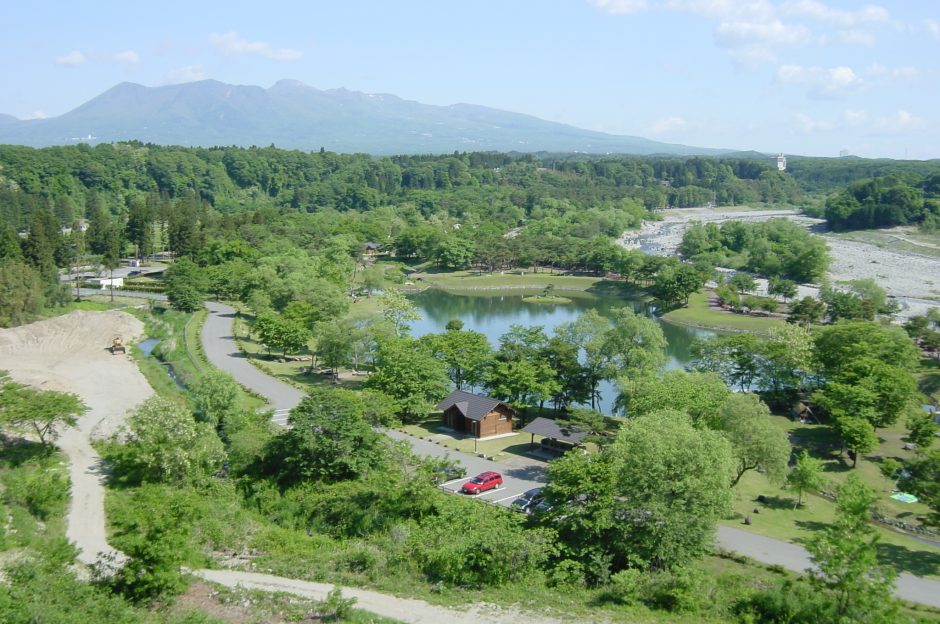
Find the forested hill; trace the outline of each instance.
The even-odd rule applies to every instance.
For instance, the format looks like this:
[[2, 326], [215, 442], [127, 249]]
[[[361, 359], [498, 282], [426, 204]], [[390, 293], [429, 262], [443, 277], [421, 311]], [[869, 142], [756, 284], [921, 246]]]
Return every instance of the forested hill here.
[[639, 157], [565, 161], [496, 153], [466, 153], [447, 156], [400, 156], [387, 158], [319, 152], [310, 153], [269, 148], [173, 148], [133, 143], [37, 148], [0, 145], [0, 220], [21, 230], [38, 207], [52, 207], [62, 226], [88, 214], [89, 197], [120, 215], [134, 202], [193, 200], [224, 214], [268, 208], [304, 212], [325, 210], [366, 211], [383, 206], [402, 206], [426, 216], [439, 213], [463, 220], [473, 215], [511, 227], [549, 211], [585, 210], [629, 198], [649, 210], [669, 206], [701, 206], [713, 201], [726, 205], [748, 202], [797, 203], [804, 196], [794, 177], [777, 172], [770, 159], [651, 158]]
[[447, 156], [412, 156], [378, 157], [284, 150], [275, 148], [193, 148], [165, 147], [132, 142], [125, 143], [42, 148], [0, 145], [0, 223], [22, 230], [39, 207], [51, 207], [63, 227], [87, 215], [89, 197], [115, 215], [125, 213], [135, 201], [193, 200], [223, 214], [262, 209], [310, 212], [326, 209], [364, 211], [383, 206], [400, 206], [427, 216], [441, 213], [461, 220], [473, 215], [511, 227], [549, 211], [591, 209], [629, 198], [647, 209], [699, 206], [714, 202], [721, 206], [760, 202], [815, 207], [822, 213], [821, 195], [842, 190], [846, 184], [888, 174], [913, 186], [940, 171], [940, 162], [845, 159], [798, 159], [784, 174], [777, 171], [771, 159], [747, 157], [602, 157], [484, 153], [457, 153]]
[[20, 121], [4, 116], [0, 121], [0, 143], [40, 146], [136, 140], [166, 145], [208, 146], [227, 145], [274, 145], [291, 149], [315, 150], [320, 148], [347, 153], [391, 154], [396, 153], [450, 153], [455, 150], [544, 151], [643, 154], [717, 154], [728, 151], [657, 142], [638, 137], [613, 135], [586, 130], [525, 115], [474, 105], [432, 106], [386, 94], [369, 94], [341, 89], [319, 90], [296, 81], [282, 80], [267, 90], [256, 86], [231, 85], [212, 80], [152, 88], [123, 82], [64, 115], [54, 118]]

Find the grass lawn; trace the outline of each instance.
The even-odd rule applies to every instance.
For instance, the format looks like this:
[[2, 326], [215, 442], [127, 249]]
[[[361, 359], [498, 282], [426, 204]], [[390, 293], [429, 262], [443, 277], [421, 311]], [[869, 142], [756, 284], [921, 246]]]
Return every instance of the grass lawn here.
[[687, 306], [668, 312], [661, 317], [665, 321], [688, 326], [706, 328], [721, 331], [745, 331], [760, 334], [766, 334], [769, 330], [785, 325], [785, 321], [780, 319], [740, 314], [712, 309], [709, 305], [711, 291], [701, 291], [692, 295]]
[[[276, 361], [280, 354], [274, 352], [271, 356], [258, 340], [247, 338], [250, 317], [246, 318], [245, 310], [234, 322], [233, 329], [239, 349], [245, 353], [252, 363], [261, 370], [306, 391], [315, 387], [325, 387], [333, 385], [328, 376], [317, 374], [304, 374], [303, 369], [311, 365], [312, 361], [294, 362], [282, 362]], [[377, 301], [373, 298], [360, 298], [359, 303], [352, 306], [349, 316], [354, 319], [369, 316], [377, 311]], [[339, 386], [348, 389], [357, 390], [362, 388], [365, 377], [341, 380]], [[309, 348], [296, 355], [313, 357], [313, 352]]]
[[827, 233], [825, 236], [870, 244], [888, 250], [907, 253], [912, 253], [929, 256], [940, 257], [940, 235], [923, 233], [915, 231], [907, 232], [895, 232], [876, 229], [834, 233]]
[[[883, 515], [917, 525], [917, 516], [927, 512], [927, 507], [921, 503], [905, 504], [889, 498], [893, 486], [879, 473], [878, 466], [882, 457], [904, 458], [910, 456], [910, 451], [903, 451], [901, 437], [905, 434], [903, 422], [878, 431], [882, 444], [876, 453], [860, 457], [857, 468], [852, 469], [848, 457], [839, 457], [838, 441], [827, 426], [800, 423], [784, 417], [774, 416], [775, 423], [797, 438], [797, 446], [808, 448], [813, 455], [823, 459], [828, 491], [834, 491], [853, 471], [874, 490], [879, 497], [876, 507]], [[764, 476], [752, 471], [744, 475], [735, 489], [734, 511], [742, 516], [750, 514], [753, 524], [745, 528], [740, 519], [726, 521], [727, 524], [772, 537], [801, 543], [835, 518], [835, 506], [830, 500], [816, 495], [804, 495], [804, 506], [794, 510], [796, 495], [768, 482]], [[940, 579], [940, 549], [889, 529], [878, 526], [881, 539], [879, 551], [882, 560], [899, 570]], [[756, 500], [761, 494], [766, 498], [762, 504]], [[760, 509], [760, 513], [754, 514], [754, 508]]]
[[[428, 419], [419, 423], [404, 425], [401, 430], [411, 435], [424, 439], [428, 439], [437, 443], [446, 448], [469, 453], [481, 453], [493, 458], [497, 462], [510, 455], [523, 455], [532, 448], [530, 444], [531, 435], [527, 433], [518, 432], [514, 435], [475, 442], [472, 436], [459, 433], [444, 426], [440, 417]], [[535, 445], [539, 443], [541, 436], [535, 436]]]
[[936, 405], [940, 404], [940, 368], [936, 367], [936, 364], [932, 364], [933, 370], [931, 370], [925, 366], [922, 372], [917, 375], [918, 381], [918, 389], [931, 400], [932, 404]]
[[537, 273], [527, 270], [516, 269], [511, 271], [480, 274], [474, 271], [432, 272], [422, 273], [421, 278], [424, 283], [443, 289], [464, 290], [511, 288], [543, 288], [552, 284], [556, 290], [588, 290], [605, 283], [623, 286], [623, 282], [618, 282], [595, 276], [574, 276], [558, 274], [542, 269]]

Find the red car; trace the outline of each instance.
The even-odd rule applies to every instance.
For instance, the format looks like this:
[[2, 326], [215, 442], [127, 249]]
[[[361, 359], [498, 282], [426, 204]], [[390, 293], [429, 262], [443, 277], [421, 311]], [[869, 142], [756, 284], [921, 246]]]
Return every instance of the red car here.
[[491, 471], [487, 471], [476, 476], [462, 486], [461, 492], [469, 494], [478, 494], [493, 489], [498, 489], [503, 484], [503, 480], [501, 474]]

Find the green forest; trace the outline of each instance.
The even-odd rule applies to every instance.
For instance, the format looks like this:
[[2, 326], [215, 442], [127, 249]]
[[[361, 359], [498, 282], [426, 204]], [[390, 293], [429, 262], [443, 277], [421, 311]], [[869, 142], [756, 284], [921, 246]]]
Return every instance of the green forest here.
[[[2, 504], [14, 528], [0, 532], [2, 548], [30, 553], [4, 569], [9, 583], [0, 586], [0, 620], [31, 621], [215, 622], [166, 610], [191, 581], [183, 570], [214, 566], [220, 553], [245, 553], [256, 569], [291, 577], [377, 589], [451, 606], [480, 601], [610, 621], [837, 622], [930, 621], [937, 613], [900, 603], [891, 593], [899, 569], [937, 576], [936, 558], [890, 541], [873, 523], [891, 479], [922, 498], [924, 531], [939, 524], [937, 428], [921, 414], [918, 375], [936, 367], [922, 356], [940, 335], [940, 319], [924, 315], [902, 329], [875, 320], [890, 311], [882, 289], [863, 281], [790, 306], [790, 321], [762, 334], [722, 334], [695, 342], [691, 369], [667, 371], [664, 333], [657, 321], [623, 306], [606, 318], [589, 311], [555, 329], [514, 326], [494, 344], [458, 323], [416, 339], [408, 333], [416, 308], [400, 290], [414, 270], [495, 274], [513, 269], [593, 277], [614, 292], [639, 292], [662, 308], [684, 305], [722, 265], [771, 278], [774, 291], [790, 301], [797, 283], [822, 279], [830, 261], [823, 241], [788, 220], [692, 226], [682, 240], [682, 261], [625, 249], [614, 241], [668, 207], [762, 205], [802, 208], [844, 228], [931, 222], [937, 164], [802, 158], [782, 173], [766, 158], [583, 157], [484, 153], [382, 158], [261, 148], [186, 149], [130, 143], [40, 149], [0, 146], [0, 326], [13, 326], [70, 309], [73, 292], [60, 282], [60, 271], [95, 266], [102, 276], [130, 257], [168, 264], [162, 277], [131, 279], [124, 286], [168, 296], [133, 310], [165, 344], [156, 356], [190, 358], [178, 387], [140, 358], [158, 393], [133, 411], [123, 434], [96, 443], [108, 470], [109, 540], [130, 559], [86, 583], [67, 572], [76, 555], [62, 535], [69, 486], [53, 438], [86, 410], [74, 395], [28, 388], [0, 374]], [[589, 452], [574, 452], [548, 464], [545, 504], [538, 514], [520, 514], [445, 493], [438, 487], [452, 463], [421, 457], [380, 430], [418, 426], [452, 387], [479, 388], [517, 408], [522, 420], [545, 413], [589, 434]], [[209, 298], [236, 306], [238, 346], [264, 370], [278, 375], [298, 354], [309, 358], [294, 382], [306, 395], [281, 429], [228, 374], [212, 369], [194, 342]], [[814, 527], [806, 547], [820, 569], [803, 577], [712, 548], [718, 522], [741, 515], [741, 500], [749, 507], [796, 515]], [[823, 422], [803, 441], [779, 424], [792, 406], [813, 404]], [[899, 433], [918, 447], [904, 464], [875, 460], [880, 435]], [[338, 596], [306, 611], [325, 621], [372, 621]], [[600, 381], [616, 383], [620, 418], [608, 418], [594, 410]], [[741, 272], [717, 293], [730, 301], [754, 290], [753, 278]], [[367, 379], [342, 382], [338, 372], [368, 371]], [[24, 431], [40, 431], [36, 443], [13, 442]]]

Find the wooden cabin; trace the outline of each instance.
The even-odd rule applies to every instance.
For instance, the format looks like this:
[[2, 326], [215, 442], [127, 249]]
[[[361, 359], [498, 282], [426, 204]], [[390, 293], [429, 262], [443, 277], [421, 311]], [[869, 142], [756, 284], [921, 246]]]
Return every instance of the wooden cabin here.
[[456, 431], [469, 434], [479, 439], [513, 433], [513, 419], [516, 415], [515, 410], [508, 405], [496, 399], [459, 390], [455, 390], [436, 406], [443, 411], [443, 421], [446, 426]]

